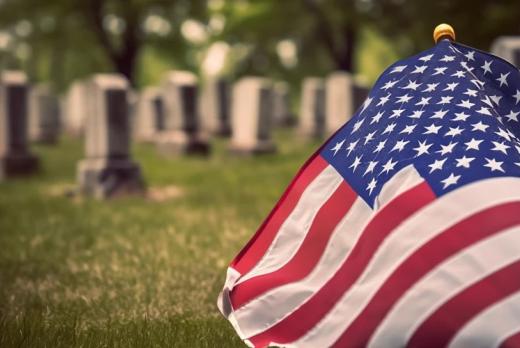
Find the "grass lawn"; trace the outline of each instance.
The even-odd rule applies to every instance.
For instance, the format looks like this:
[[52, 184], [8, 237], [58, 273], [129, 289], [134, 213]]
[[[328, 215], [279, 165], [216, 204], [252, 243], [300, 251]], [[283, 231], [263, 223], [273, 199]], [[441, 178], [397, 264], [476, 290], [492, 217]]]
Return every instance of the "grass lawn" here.
[[141, 164], [147, 184], [159, 192], [166, 188], [177, 193], [165, 201], [134, 197], [107, 201], [66, 197], [63, 192], [74, 185], [76, 162], [83, 157], [82, 141], [64, 138], [58, 146], [39, 146], [33, 148], [40, 158], [43, 170], [32, 178], [3, 181], [0, 187], [0, 347], [127, 347], [131, 346], [184, 347], [239, 347], [243, 345], [216, 307], [216, 298], [224, 280], [226, 266], [254, 232], [273, 206], [297, 170], [317, 147], [319, 143], [305, 144], [288, 131], [278, 131], [275, 138], [281, 149], [278, 154], [252, 158], [233, 158], [226, 153], [226, 141], [214, 141], [214, 151], [210, 159], [194, 158], [169, 159], [160, 156], [152, 145], [134, 145], [133, 156]]

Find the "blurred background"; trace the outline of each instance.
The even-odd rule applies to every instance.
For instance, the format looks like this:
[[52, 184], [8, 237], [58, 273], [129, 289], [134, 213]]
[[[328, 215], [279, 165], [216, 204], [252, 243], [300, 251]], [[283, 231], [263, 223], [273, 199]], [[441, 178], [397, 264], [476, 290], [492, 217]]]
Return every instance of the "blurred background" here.
[[435, 25], [441, 22], [451, 23], [455, 28], [460, 42], [486, 50], [496, 36], [520, 34], [520, 3], [515, 0], [489, 1], [483, 0], [431, 1], [393, 0], [232, 0], [3, 0], [0, 4], [0, 69], [24, 69], [32, 82], [50, 81], [57, 90], [62, 91], [74, 80], [96, 72], [119, 72], [126, 76], [136, 88], [157, 83], [164, 71], [175, 69], [190, 70], [200, 76], [224, 74], [233, 78], [248, 74], [268, 75], [274, 78], [282, 78], [294, 85], [307, 75], [321, 75], [334, 70], [344, 70], [363, 75], [369, 83], [374, 81], [384, 68], [397, 59], [417, 52], [432, 45], [431, 33]]
[[[215, 304], [229, 264], [267, 216], [299, 168], [330, 134], [347, 121], [382, 71], [397, 60], [433, 46], [432, 33], [435, 26], [445, 21], [455, 27], [458, 42], [488, 51], [496, 37], [513, 36], [506, 46], [520, 58], [520, 0], [155, 0], [0, 0], [0, 197], [0, 347], [244, 347]], [[124, 188], [130, 176], [138, 194], [99, 200], [77, 190], [85, 183], [104, 190], [118, 180]], [[225, 125], [206, 138], [199, 135], [197, 106], [200, 100], [201, 115]], [[290, 122], [270, 124], [275, 115], [291, 116]], [[162, 145], [183, 150], [168, 156]], [[250, 152], [236, 157], [229, 144], [238, 144], [235, 152]], [[265, 80], [281, 83], [282, 88], [271, 87]], [[152, 131], [146, 134], [130, 134], [134, 130]], [[3, 176], [13, 162], [12, 175]], [[107, 168], [98, 168], [101, 161]]]

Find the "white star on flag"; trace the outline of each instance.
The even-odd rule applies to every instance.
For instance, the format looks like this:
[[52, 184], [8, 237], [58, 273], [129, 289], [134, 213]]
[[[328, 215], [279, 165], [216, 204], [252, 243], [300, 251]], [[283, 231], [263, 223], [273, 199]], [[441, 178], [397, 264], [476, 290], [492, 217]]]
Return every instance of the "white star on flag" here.
[[401, 152], [404, 148], [409, 142], [409, 141], [400, 140], [396, 142], [396, 143], [390, 152], [397, 150], [397, 151]]
[[430, 168], [430, 173], [434, 172], [436, 170], [442, 170], [443, 166], [447, 159], [448, 158], [446, 158], [439, 160], [435, 160], [432, 164], [428, 165], [431, 169]]
[[461, 158], [457, 158], [456, 161], [457, 162], [456, 167], [461, 167], [468, 168], [470, 167], [470, 163], [476, 158], [472, 157], [468, 157], [464, 156]]
[[445, 145], [441, 145], [441, 150], [436, 151], [438, 154], [439, 152], [441, 156], [443, 156], [447, 154], [452, 153], [452, 152], [454, 148], [457, 144], [457, 142], [453, 143], [453, 142], [448, 143], [450, 144]]
[[447, 178], [441, 181], [444, 185], [443, 187], [445, 190], [448, 186], [453, 185], [457, 183], [461, 176], [462, 175], [457, 175], [455, 176], [452, 172]]
[[503, 74], [501, 73], [499, 78], [495, 79], [500, 82], [500, 88], [504, 83], [507, 87], [508, 84], [507, 81], [507, 78], [510, 73], [510, 72]]
[[436, 125], [432, 123], [430, 126], [425, 127], [425, 128], [427, 131], [422, 134], [437, 134], [440, 128], [442, 128], [442, 126], [436, 126]]
[[460, 113], [455, 113], [455, 115], [456, 117], [451, 120], [453, 121], [466, 121], [470, 116], [471, 115], [464, 113], [466, 112], [458, 112]]
[[437, 67], [439, 68], [434, 68], [435, 72], [432, 76], [443, 74], [444, 74], [447, 69], [447, 67]]
[[395, 166], [397, 163], [397, 161], [392, 161], [392, 158], [390, 158], [383, 166], [383, 170], [382, 168], [381, 173], [388, 173], [392, 170], [393, 170]]
[[481, 67], [484, 71], [484, 76], [487, 72], [488, 73], [492, 74], [492, 70], [491, 70], [490, 66], [492, 62], [493, 61], [485, 61], [483, 65]]
[[378, 162], [376, 161], [370, 161], [363, 175], [364, 176], [369, 173], [373, 172]]
[[520, 112], [514, 112], [512, 109], [509, 114], [505, 115], [505, 116], [509, 121], [513, 121], [518, 122], [518, 117], [517, 117], [520, 113]]
[[355, 172], [355, 171], [360, 164], [361, 162], [362, 155], [360, 156], [356, 156], [354, 161], [353, 162], [349, 167], [349, 168], [353, 168], [352, 171]]
[[488, 162], [483, 166], [490, 168], [491, 171], [499, 171], [504, 172], [503, 168], [502, 167], [503, 162], [497, 161], [493, 158], [493, 159], [486, 158], [484, 159]]
[[334, 152], [334, 157], [341, 148], [345, 141], [344, 139], [343, 141], [336, 143], [336, 145], [330, 150]]
[[515, 95], [514, 93], [513, 98], [515, 98], [515, 105], [519, 103], [520, 101], [520, 90], [517, 89]]
[[415, 66], [415, 70], [411, 72], [412, 74], [416, 73], [420, 73], [422, 74], [426, 70], [428, 66], [424, 65], [422, 66]]
[[474, 138], [473, 137], [470, 141], [465, 143], [466, 147], [466, 150], [471, 150], [469, 149], [475, 150], [479, 150], [479, 147], [480, 143], [484, 140], [478, 140]]
[[479, 131], [486, 132], [486, 129], [490, 126], [483, 123], [481, 122], [483, 121], [479, 121], [478, 123], [472, 125], [472, 131]]
[[409, 80], [408, 86], [407, 84], [404, 88], [403, 86], [402, 89], [408, 89], [415, 90], [422, 84], [420, 83], [416, 83], [416, 81], [413, 81]]
[[415, 156], [418, 157], [424, 154], [428, 154], [429, 153], [428, 150], [432, 145], [433, 144], [427, 144], [426, 141], [422, 141], [424, 142], [419, 142], [417, 147], [416, 147], [413, 149], [417, 152]]
[[390, 73], [399, 73], [403, 71], [404, 71], [404, 69], [408, 66], [404, 65], [402, 66], [398, 66], [394, 67]]
[[455, 58], [455, 56], [451, 56], [445, 55], [444, 57], [440, 59], [440, 61], [445, 62], [450, 62], [454, 60]]
[[436, 87], [440, 84], [438, 83], [429, 83], [428, 85], [427, 83], [427, 88], [422, 91], [424, 92], [431, 92], [435, 91]]

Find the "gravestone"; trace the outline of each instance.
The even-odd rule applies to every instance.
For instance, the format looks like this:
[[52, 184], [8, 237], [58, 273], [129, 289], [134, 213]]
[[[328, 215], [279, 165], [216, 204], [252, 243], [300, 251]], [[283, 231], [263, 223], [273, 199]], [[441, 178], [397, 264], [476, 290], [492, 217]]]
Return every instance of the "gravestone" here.
[[133, 117], [132, 128], [134, 139], [141, 141], [150, 142], [154, 141], [159, 132], [163, 131], [165, 129], [164, 120], [164, 113], [162, 97], [159, 89], [155, 87], [147, 87], [139, 95], [135, 108], [135, 113]]
[[158, 135], [157, 144], [160, 151], [166, 154], [200, 154], [207, 155], [209, 151], [208, 137], [202, 129], [200, 120], [198, 104], [198, 92], [197, 79], [195, 75], [189, 72], [183, 71], [175, 71], [167, 74], [162, 87], [162, 94], [165, 116], [165, 130]]
[[231, 153], [249, 155], [247, 154], [268, 153], [275, 152], [276, 148], [271, 138], [271, 129], [273, 109], [272, 84], [268, 79], [256, 77], [244, 77], [233, 85], [231, 121], [232, 129], [232, 136], [230, 146]]
[[295, 124], [296, 120], [294, 115], [291, 111], [290, 90], [288, 83], [280, 81], [274, 84], [273, 89], [273, 122], [276, 126], [280, 126], [284, 127], [288, 126], [292, 126]]
[[358, 108], [362, 105], [368, 94], [369, 90], [366, 86], [355, 82], [352, 75], [346, 72], [334, 72], [328, 76], [326, 83], [325, 104], [325, 131], [326, 135], [330, 135], [337, 131], [340, 127], [350, 120]]
[[305, 78], [302, 84], [302, 91], [300, 103], [300, 115], [299, 132], [302, 136], [312, 138], [321, 138], [324, 136], [325, 124], [325, 88], [323, 79], [314, 77]]
[[231, 134], [230, 117], [230, 105], [229, 84], [224, 78], [209, 78], [204, 84], [202, 94], [200, 100], [200, 107], [203, 124], [203, 128], [212, 134], [223, 136], [228, 136]]
[[496, 55], [508, 61], [512, 64], [519, 68], [520, 68], [520, 36], [502, 36], [494, 40], [491, 47], [491, 52]]
[[129, 151], [130, 145], [130, 134], [127, 93], [128, 89], [128, 81], [122, 75], [112, 74], [96, 74], [85, 84], [85, 89], [88, 99], [87, 107], [88, 115], [85, 125], [86, 158], [78, 163], [78, 180], [81, 192], [99, 198], [107, 198], [126, 194], [143, 192], [144, 184], [139, 166], [131, 160]]
[[27, 137], [27, 107], [28, 91], [26, 75], [22, 72], [18, 71], [4, 71], [0, 76], [0, 180], [6, 178], [32, 174], [38, 169], [38, 160], [34, 155], [29, 152]]
[[62, 118], [65, 130], [69, 135], [74, 136], [83, 135], [85, 127], [85, 122], [87, 110], [87, 96], [86, 87], [87, 81], [79, 80], [73, 83], [69, 88], [65, 98], [65, 107], [63, 110]]
[[47, 144], [55, 144], [58, 140], [60, 129], [60, 107], [58, 99], [52, 92], [48, 85], [38, 85], [31, 88], [29, 95], [29, 137], [31, 141]]
[[137, 109], [139, 98], [139, 92], [133, 88], [129, 88], [127, 92], [128, 113], [129, 117], [129, 121], [131, 133], [132, 135], [133, 126], [135, 122], [135, 118], [137, 117]]

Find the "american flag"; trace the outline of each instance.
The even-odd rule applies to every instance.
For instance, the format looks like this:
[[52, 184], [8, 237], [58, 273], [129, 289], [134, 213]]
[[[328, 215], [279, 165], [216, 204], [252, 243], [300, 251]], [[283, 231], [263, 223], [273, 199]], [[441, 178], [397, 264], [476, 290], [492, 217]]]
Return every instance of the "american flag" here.
[[445, 39], [429, 50], [394, 64], [384, 72], [357, 113], [309, 159], [255, 235], [229, 266], [225, 286], [219, 298], [219, 308], [249, 346], [336, 347], [469, 347], [520, 346], [520, 111], [520, 73], [514, 66], [494, 56]]

